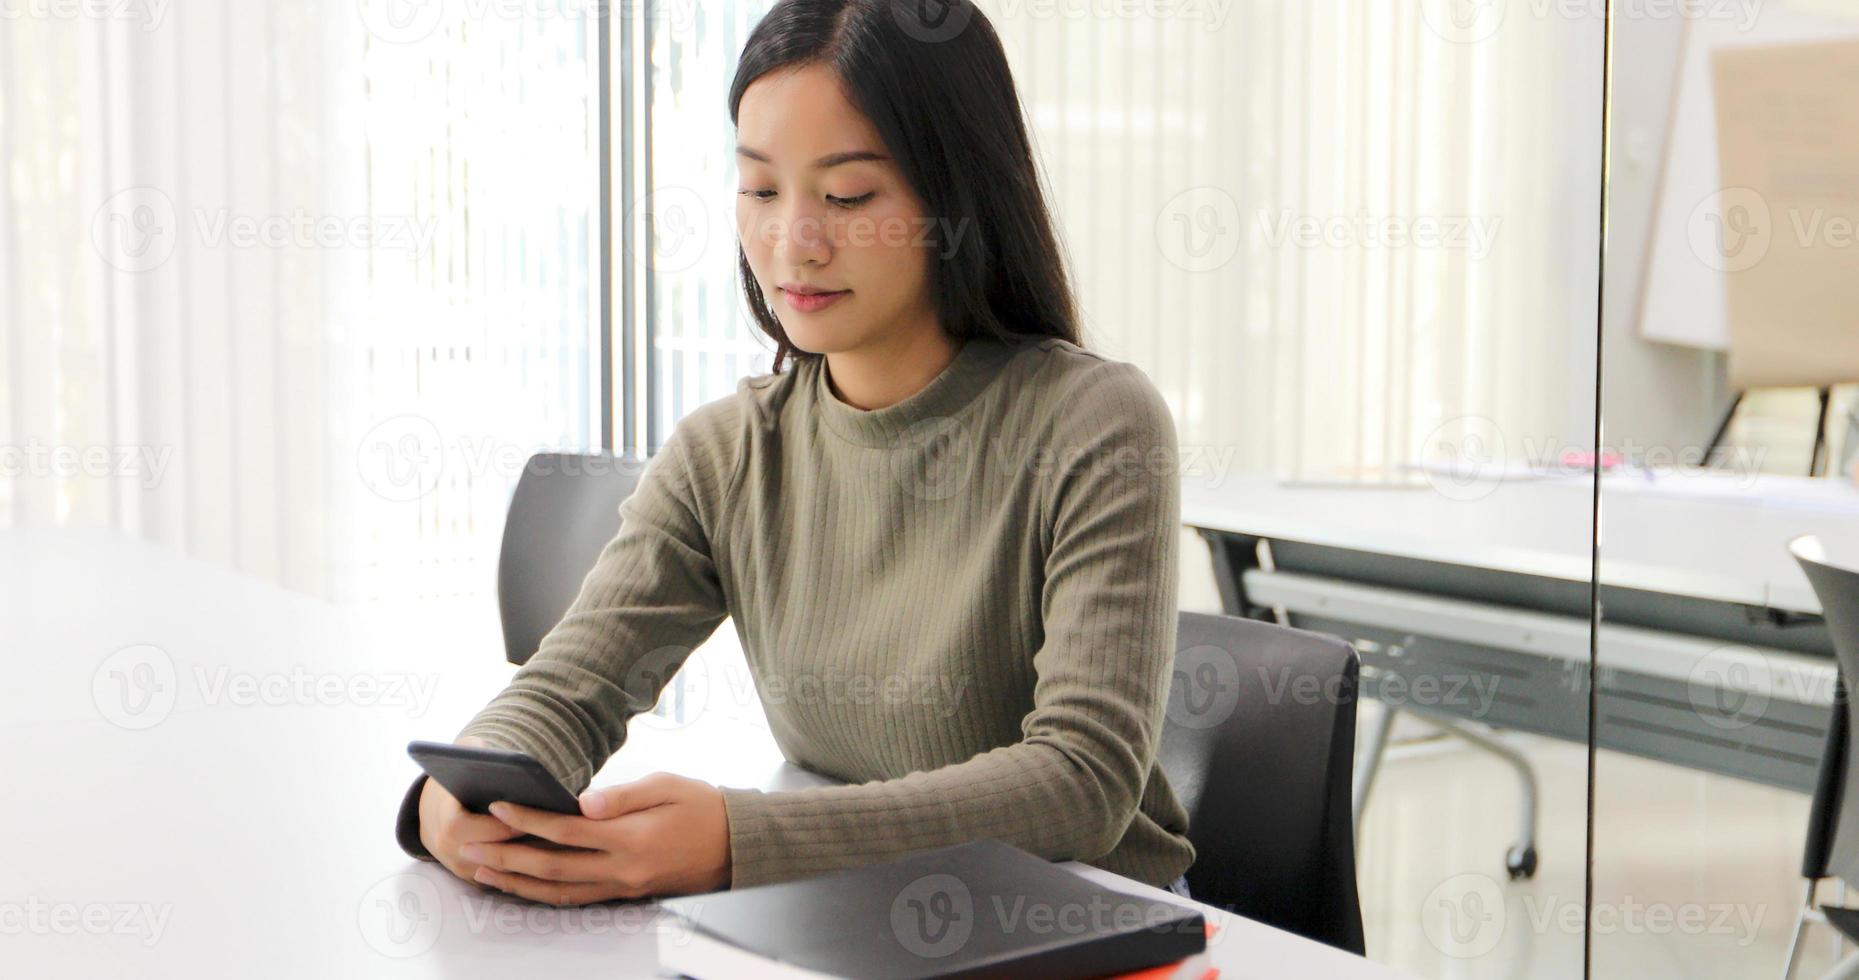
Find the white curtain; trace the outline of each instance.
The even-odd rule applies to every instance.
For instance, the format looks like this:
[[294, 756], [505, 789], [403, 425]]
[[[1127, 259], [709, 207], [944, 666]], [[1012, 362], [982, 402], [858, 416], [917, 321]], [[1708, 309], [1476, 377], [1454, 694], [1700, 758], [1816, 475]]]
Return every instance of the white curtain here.
[[[1456, 28], [1446, 0], [1228, 0], [1123, 5], [1067, 0], [980, 0], [1003, 39], [1031, 121], [1085, 314], [1087, 344], [1144, 367], [1174, 407], [1189, 474], [1248, 469], [1307, 479], [1370, 477], [1419, 461], [1433, 433], [1456, 442], [1466, 426], [1500, 434], [1513, 457], [1591, 440], [1599, 221], [1602, 20], [1534, 15], [1522, 4], [1498, 24]], [[738, 51], [765, 5], [761, 0], [716, 0], [690, 8], [670, 4], [653, 31], [653, 193], [680, 226], [723, 238], [734, 172], [724, 96]], [[734, 281], [734, 248], [691, 249], [659, 257], [656, 316], [662, 432], [692, 407], [730, 393], [738, 376], [768, 370], [768, 351], [744, 317]]]
[[1171, 17], [1075, 16], [1118, 5], [982, 0], [1008, 45], [1053, 189], [1087, 319], [1087, 342], [1146, 368], [1173, 406], [1189, 468], [1214, 464], [1307, 479], [1370, 477], [1418, 461], [1430, 434], [1462, 417], [1490, 420], [1512, 453], [1591, 439], [1601, 151], [1602, 20], [1531, 17], [1521, 4], [1500, 24], [1456, 31], [1442, 0], [1242, 0], [1164, 5]]
[[[320, 596], [482, 593], [510, 484], [528, 451], [598, 442], [592, 211], [597, 196], [590, 4], [276, 3], [193, 0], [97, 17], [12, 19], [0, 35], [0, 382], [0, 522], [105, 525]], [[1076, 16], [1117, 6], [987, 0], [1022, 89], [1087, 318], [1087, 343], [1144, 366], [1176, 409], [1183, 445], [1204, 464], [1319, 478], [1411, 462], [1438, 426], [1468, 416], [1491, 420], [1516, 452], [1586, 439], [1591, 402], [1599, 142], [1600, 22], [1515, 14], [1486, 37], [1443, 33], [1435, 1], [1259, 0], [1175, 4], [1172, 16]], [[764, 4], [710, 0], [654, 16], [648, 60], [652, 109], [654, 220], [727, 228], [731, 138], [721, 97], [737, 52]], [[768, 362], [735, 294], [733, 248], [706, 248], [696, 263], [655, 256], [660, 431]], [[1390, 246], [1389, 229], [1435, 242]]]
[[98, 16], [9, 18], [0, 40], [0, 305], [6, 328], [0, 351], [0, 523], [106, 526], [315, 595], [343, 599], [486, 593], [508, 490], [529, 450], [599, 443], [592, 279], [599, 256], [591, 225], [598, 194], [593, 31], [586, 4], [257, 3], [192, 0]]

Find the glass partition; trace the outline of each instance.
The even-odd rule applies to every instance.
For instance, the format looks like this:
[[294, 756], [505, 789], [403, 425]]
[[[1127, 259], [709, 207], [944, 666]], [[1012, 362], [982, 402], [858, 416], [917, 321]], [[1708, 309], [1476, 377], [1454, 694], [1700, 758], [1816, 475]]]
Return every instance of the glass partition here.
[[[1854, 757], [1830, 725], [1846, 712], [1836, 651], [1859, 652], [1837, 573], [1811, 584], [1790, 543], [1814, 535], [1824, 560], [1850, 568], [1859, 538], [1858, 436], [1851, 383], [1859, 380], [1859, 254], [1852, 231], [1859, 216], [1859, 20], [1839, 4], [1771, 3], [1735, 10], [1700, 4], [1685, 17], [1616, 16], [1614, 79], [1605, 323], [1600, 575], [1593, 945], [1596, 976], [1783, 976], [1792, 954], [1792, 976], [1822, 977], [1844, 953], [1837, 930], [1801, 915], [1811, 894], [1804, 864], [1822, 875], [1855, 840], [1839, 835], [1841, 780]], [[1837, 874], [1817, 890], [1819, 903], [1837, 904], [1844, 891]]]
[[[1562, 465], [1593, 447], [1602, 134], [1604, 17], [1537, 16], [1520, 6], [1501, 24], [1466, 18], [1454, 4], [1237, 3], [1220, 19], [1041, 18], [1037, 7], [988, 9], [1009, 46], [1072, 255], [1093, 345], [1150, 373], [1177, 414], [1185, 524], [1182, 608], [1232, 613], [1345, 637], [1362, 655], [1363, 697], [1357, 717], [1358, 875], [1369, 957], [1426, 976], [1573, 976], [1582, 970], [1586, 811], [1592, 481]], [[1217, 704], [1222, 673], [1179, 669], [1171, 720]]]

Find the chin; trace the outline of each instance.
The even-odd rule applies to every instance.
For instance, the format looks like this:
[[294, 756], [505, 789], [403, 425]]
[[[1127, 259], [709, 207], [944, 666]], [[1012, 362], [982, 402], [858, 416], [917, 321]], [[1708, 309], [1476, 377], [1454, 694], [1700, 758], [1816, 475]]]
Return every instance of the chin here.
[[792, 345], [799, 350], [811, 354], [823, 354], [840, 352], [856, 346], [860, 338], [848, 331], [820, 323], [817, 317], [792, 316], [781, 320], [784, 332]]

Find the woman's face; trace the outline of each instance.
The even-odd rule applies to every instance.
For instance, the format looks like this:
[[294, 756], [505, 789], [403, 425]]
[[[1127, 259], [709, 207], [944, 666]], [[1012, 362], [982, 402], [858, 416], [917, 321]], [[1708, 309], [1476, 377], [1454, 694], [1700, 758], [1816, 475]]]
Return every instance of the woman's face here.
[[791, 342], [803, 351], [826, 354], [895, 340], [898, 333], [939, 328], [929, 281], [930, 231], [924, 210], [871, 124], [846, 98], [835, 75], [827, 68], [811, 65], [764, 75], [746, 89], [738, 107], [738, 229], [750, 269]]

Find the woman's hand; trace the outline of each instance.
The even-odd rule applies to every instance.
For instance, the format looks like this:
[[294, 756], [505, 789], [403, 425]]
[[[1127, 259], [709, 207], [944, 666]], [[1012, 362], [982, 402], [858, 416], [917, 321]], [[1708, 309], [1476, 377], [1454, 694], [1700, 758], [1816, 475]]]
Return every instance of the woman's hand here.
[[[521, 834], [492, 816], [471, 813], [436, 780], [428, 778], [422, 789], [418, 807], [420, 840], [432, 856], [455, 875], [466, 881], [473, 881], [478, 865], [460, 855], [461, 848], [474, 843], [506, 841]], [[488, 743], [474, 737], [459, 739], [459, 744], [486, 747]]]
[[557, 850], [525, 844], [482, 840], [460, 848], [462, 859], [477, 864], [476, 882], [540, 902], [557, 905], [585, 904], [613, 899], [706, 892], [725, 888], [731, 879], [728, 822], [722, 792], [709, 783], [659, 772], [639, 780], [585, 793], [581, 798], [582, 816], [563, 815], [503, 802], [491, 804], [492, 815], [519, 834], [526, 833], [578, 850]]

